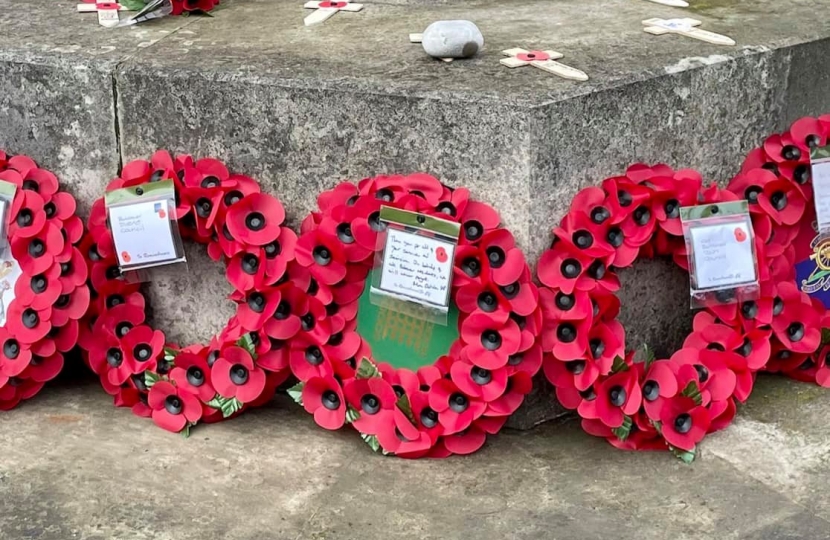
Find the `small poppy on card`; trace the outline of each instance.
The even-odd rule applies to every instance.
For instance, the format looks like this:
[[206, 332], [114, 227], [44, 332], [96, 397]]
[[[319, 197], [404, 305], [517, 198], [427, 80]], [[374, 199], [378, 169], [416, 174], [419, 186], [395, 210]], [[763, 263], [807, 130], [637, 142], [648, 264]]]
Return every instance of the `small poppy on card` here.
[[126, 263], [128, 263], [131, 261], [131, 257], [129, 253], [127, 251], [123, 251], [121, 254], [121, 256], [122, 260]]
[[156, 212], [161, 219], [167, 218], [166, 217], [166, 213], [164, 209], [163, 208], [163, 203], [161, 202], [156, 202], [154, 205], [154, 212]]
[[738, 227], [736, 227], [734, 231], [735, 238], [739, 243], [744, 242], [747, 238], [747, 236], [745, 232], [742, 228]]
[[439, 247], [435, 249], [436, 259], [439, 263], [445, 263], [448, 259], [448, 257], [446, 251], [443, 247]]

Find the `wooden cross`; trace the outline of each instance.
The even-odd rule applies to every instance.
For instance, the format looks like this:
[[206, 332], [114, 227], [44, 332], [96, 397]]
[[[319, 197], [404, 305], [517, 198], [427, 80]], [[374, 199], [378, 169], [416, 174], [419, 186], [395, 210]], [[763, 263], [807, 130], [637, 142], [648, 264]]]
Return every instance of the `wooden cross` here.
[[[422, 43], [423, 35], [422, 33], [410, 33], [409, 38], [411, 43]], [[453, 61], [453, 58], [439, 58], [444, 62], [449, 63]]]
[[128, 9], [116, 2], [100, 2], [96, 3], [82, 3], [77, 5], [77, 11], [81, 13], [92, 12], [97, 12], [98, 16], [98, 21], [101, 26], [110, 27], [116, 26], [119, 22], [119, 17], [118, 12], [127, 10]]
[[689, 7], [689, 3], [684, 0], [649, 0], [649, 1], [663, 5], [674, 7]]
[[348, 0], [344, 0], [334, 1], [326, 0], [324, 1], [310, 1], [305, 4], [303, 8], [310, 9], [316, 10], [304, 19], [305, 26], [310, 26], [324, 22], [339, 11], [357, 12], [362, 10], [363, 4], [353, 4]]
[[568, 79], [579, 81], [584, 81], [588, 80], [588, 76], [583, 72], [577, 69], [555, 61], [556, 60], [564, 57], [564, 55], [555, 51], [543, 51], [535, 50], [529, 51], [519, 48], [514, 48], [502, 51], [503, 54], [510, 57], [499, 60], [501, 64], [509, 68], [515, 68], [530, 65], [561, 77]]
[[659, 18], [652, 18], [641, 22], [645, 25], [644, 31], [654, 35], [661, 35], [672, 33], [681, 35], [718, 45], [734, 45], [737, 43], [729, 37], [700, 29], [695, 27], [700, 25], [701, 21], [688, 18], [681, 18], [664, 20]]

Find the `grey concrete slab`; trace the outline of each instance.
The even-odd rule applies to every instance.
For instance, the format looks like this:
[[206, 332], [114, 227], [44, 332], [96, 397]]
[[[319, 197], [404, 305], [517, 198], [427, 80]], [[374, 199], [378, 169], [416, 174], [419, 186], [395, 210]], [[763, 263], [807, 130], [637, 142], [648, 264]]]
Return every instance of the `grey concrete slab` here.
[[[386, 538], [573, 539], [616, 538], [621, 540], [780, 539], [822, 540], [830, 537], [830, 523], [821, 514], [811, 515], [790, 486], [767, 481], [762, 475], [779, 476], [775, 462], [758, 462], [756, 456], [765, 454], [767, 442], [741, 428], [741, 424], [703, 442], [701, 458], [688, 467], [665, 453], [626, 453], [582, 433], [576, 423], [548, 424], [529, 432], [508, 431], [493, 439], [474, 456], [412, 461], [374, 455], [352, 431], [330, 432], [319, 429], [305, 412], [284, 398], [265, 409], [251, 412], [231, 422], [196, 428], [189, 439], [161, 431], [147, 421], [112, 407], [109, 398], [92, 383], [70, 381], [51, 385], [40, 398], [0, 417], [0, 440], [4, 440], [0, 470], [0, 537], [6, 539], [188, 539], [222, 538], [227, 540], [287, 538], [320, 539]], [[777, 402], [793, 418], [790, 427], [812, 438], [826, 424], [799, 413], [805, 408], [792, 399]], [[788, 396], [800, 389], [773, 377], [759, 391]], [[830, 480], [830, 463], [813, 462], [810, 483], [817, 487]], [[830, 413], [830, 393], [822, 392], [810, 401], [816, 415]], [[742, 414], [746, 422], [757, 421], [753, 409], [768, 411], [768, 404], [751, 402]], [[830, 504], [830, 491], [817, 489], [810, 494], [811, 505]], [[798, 453], [798, 440], [781, 440], [775, 451]]]

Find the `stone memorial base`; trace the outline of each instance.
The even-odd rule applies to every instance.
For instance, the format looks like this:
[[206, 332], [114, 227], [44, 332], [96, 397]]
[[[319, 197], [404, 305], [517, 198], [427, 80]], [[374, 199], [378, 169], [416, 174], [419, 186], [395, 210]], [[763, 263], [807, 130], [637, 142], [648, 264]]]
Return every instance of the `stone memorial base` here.
[[[0, 147], [11, 153], [27, 153], [57, 174], [79, 200], [82, 216], [126, 160], [149, 156], [158, 148], [223, 159], [233, 170], [252, 176], [283, 201], [293, 226], [313, 207], [316, 195], [344, 178], [355, 179], [384, 173], [426, 171], [452, 185], [470, 187], [475, 197], [494, 205], [533, 262], [550, 241], [550, 232], [580, 188], [597, 183], [639, 160], [699, 169], [708, 181], [726, 182], [738, 169], [743, 155], [765, 136], [803, 115], [830, 112], [830, 15], [823, 0], [693, 0], [689, 11], [637, 0], [511, 0], [366, 2], [361, 13], [339, 13], [319, 26], [304, 28], [302, 0], [225, 0], [212, 17], [177, 17], [123, 29], [100, 28], [94, 14], [76, 14], [74, 0], [0, 0], [5, 16], [0, 45]], [[206, 341], [233, 314], [221, 265], [210, 262], [201, 246], [187, 246], [190, 273], [161, 279], [150, 286], [156, 327], [164, 329], [170, 342]], [[660, 354], [675, 349], [689, 330], [688, 278], [668, 263], [643, 263], [623, 274], [623, 315], [631, 349], [646, 341]], [[485, 46], [476, 58], [447, 64], [429, 57], [407, 37], [439, 19], [470, 19], [484, 32]], [[502, 50], [516, 47], [557, 50], [565, 55], [563, 62], [590, 75], [587, 83], [570, 82], [530, 67], [510, 70], [499, 65]], [[738, 45], [726, 48], [674, 35], [653, 36], [643, 32], [641, 20], [653, 17], [692, 17], [703, 21], [702, 28], [733, 37]], [[560, 413], [542, 388], [510, 422], [524, 428]]]

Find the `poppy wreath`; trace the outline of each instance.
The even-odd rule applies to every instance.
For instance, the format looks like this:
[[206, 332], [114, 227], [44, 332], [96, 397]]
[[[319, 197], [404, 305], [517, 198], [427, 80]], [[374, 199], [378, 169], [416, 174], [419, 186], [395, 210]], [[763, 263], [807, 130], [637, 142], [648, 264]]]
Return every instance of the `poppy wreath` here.
[[[498, 432], [532, 387], [531, 377], [541, 368], [542, 355], [538, 339], [542, 322], [537, 290], [522, 252], [516, 246], [512, 234], [500, 225], [499, 215], [492, 207], [471, 199], [467, 188], [451, 189], [432, 176], [418, 173], [405, 176], [381, 176], [354, 183], [345, 182], [318, 196], [318, 209], [303, 221], [295, 258], [288, 271], [292, 279], [270, 294], [265, 316], [277, 318], [282, 329], [278, 338], [290, 340], [290, 368], [300, 382], [288, 391], [323, 428], [334, 430], [351, 423], [373, 450], [408, 458], [435, 457], [472, 453], [483, 445], [487, 435]], [[357, 331], [358, 298], [362, 294], [378, 248], [378, 234], [385, 229], [378, 216], [382, 205], [431, 215], [462, 224], [454, 261], [451, 298], [459, 310], [458, 337], [434, 363], [414, 371], [374, 360], [370, 346]]]
[[[17, 271], [15, 264], [19, 265], [19, 276], [13, 286], [14, 297], [4, 315], [5, 323], [0, 329], [0, 410], [8, 410], [37, 394], [47, 382], [55, 378], [64, 367], [64, 355], [78, 343], [79, 321], [86, 312], [90, 301], [89, 292], [86, 286], [87, 269], [78, 246], [83, 236], [83, 222], [75, 215], [76, 201], [69, 193], [60, 191], [58, 180], [54, 174], [38, 167], [32, 159], [22, 155], [8, 156], [0, 150], [0, 179], [18, 186], [13, 201], [7, 210], [6, 229], [13, 261], [5, 261], [0, 269], [3, 278]], [[0, 283], [0, 295], [9, 294], [10, 283], [4, 278]]]
[[[830, 114], [818, 118], [806, 117], [795, 121], [787, 132], [769, 136], [761, 146], [752, 150], [743, 162], [740, 172], [730, 183], [728, 189], [748, 200], [755, 232], [765, 240], [767, 254], [777, 286], [772, 321], [771, 356], [765, 370], [780, 373], [800, 381], [816, 383], [824, 387], [830, 387], [830, 322], [825, 305], [815, 296], [810, 296], [801, 290], [813, 288], [819, 295], [828, 278], [810, 279], [809, 273], [797, 277], [797, 267], [805, 265], [821, 275], [816, 264], [805, 262], [812, 258], [825, 256], [822, 242], [828, 236], [818, 237], [815, 226], [816, 219], [811, 176], [811, 150], [830, 143]], [[731, 312], [716, 312], [720, 318], [729, 321]]]
[[167, 151], [157, 151], [150, 161], [138, 160], [125, 164], [120, 176], [108, 184], [107, 191], [167, 179], [174, 181], [176, 196], [175, 214], [182, 237], [206, 245], [211, 259], [226, 263], [226, 277], [234, 289], [229, 298], [237, 303], [237, 312], [207, 345], [182, 346], [165, 343], [164, 331], [152, 328], [147, 321], [146, 300], [138, 284], [121, 279], [103, 197], [94, 202], [89, 219], [89, 230], [82, 249], [90, 270], [91, 307], [82, 327], [80, 343], [87, 363], [119, 407], [130, 407], [137, 416], [150, 417], [161, 428], [186, 435], [197, 422], [214, 422], [237, 415], [247, 408], [264, 404], [272, 398], [278, 385], [289, 377], [287, 350], [273, 335], [271, 317], [264, 315], [272, 290], [288, 278], [286, 270], [294, 255], [297, 234], [283, 226], [285, 215], [281, 203], [271, 195], [262, 193], [257, 182], [246, 176], [230, 173], [223, 163], [214, 159], [194, 159], [186, 154], [172, 158]]
[[[700, 174], [691, 170], [673, 170], [665, 165], [633, 165], [623, 176], [608, 178], [600, 186], [580, 190], [554, 234], [553, 246], [541, 256], [537, 269], [544, 322], [542, 341], [544, 353], [543, 370], [564, 407], [577, 411], [588, 434], [604, 437], [617, 448], [643, 450], [669, 449], [686, 462], [694, 460], [696, 446], [706, 434], [726, 427], [735, 415], [737, 402], [745, 402], [752, 389], [755, 372], [765, 367], [771, 353], [770, 337], [780, 325], [789, 326], [786, 317], [799, 317], [800, 302], [811, 302], [781, 281], [783, 268], [773, 264], [775, 252], [769, 244], [769, 228], [760, 230], [755, 224], [761, 298], [735, 303], [722, 303], [734, 299], [729, 292], [716, 295], [714, 304], [695, 315], [693, 328], [682, 347], [667, 359], [656, 359], [648, 347], [626, 354], [625, 330], [617, 318], [620, 310], [618, 269], [630, 267], [640, 257], [668, 256], [688, 272], [687, 257], [680, 218], [680, 207], [738, 200], [744, 195], [713, 185], [704, 188]], [[785, 314], [781, 314], [779, 297], [789, 298], [795, 296]], [[798, 346], [813, 342], [812, 332]], [[794, 223], [799, 216], [785, 218]]]
[[[170, 0], [172, 10], [170, 15], [187, 15], [200, 12], [206, 13], [212, 10], [220, 3], [219, 0]], [[150, 0], [119, 0], [119, 3], [132, 11], [141, 11]]]

